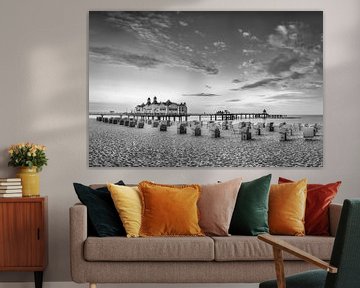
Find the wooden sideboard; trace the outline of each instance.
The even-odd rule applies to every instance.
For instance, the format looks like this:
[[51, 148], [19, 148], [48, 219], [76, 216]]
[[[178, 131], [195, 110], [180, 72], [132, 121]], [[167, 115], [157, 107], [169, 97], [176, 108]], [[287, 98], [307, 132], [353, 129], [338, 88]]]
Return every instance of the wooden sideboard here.
[[35, 288], [42, 288], [43, 274], [47, 264], [47, 197], [30, 197], [28, 198], [0, 198], [0, 271], [30, 271], [34, 272], [35, 282]]

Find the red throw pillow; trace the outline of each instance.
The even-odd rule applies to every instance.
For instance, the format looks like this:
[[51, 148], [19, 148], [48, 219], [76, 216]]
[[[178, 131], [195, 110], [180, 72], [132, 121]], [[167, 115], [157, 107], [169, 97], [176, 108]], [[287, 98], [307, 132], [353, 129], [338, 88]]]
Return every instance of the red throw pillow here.
[[[338, 188], [342, 181], [338, 181], [338, 182], [326, 184], [307, 184], [307, 195], [305, 217], [305, 234], [308, 235], [329, 236], [329, 207], [331, 202], [337, 194]], [[293, 181], [285, 178], [279, 177], [278, 184], [286, 183], [293, 182]]]

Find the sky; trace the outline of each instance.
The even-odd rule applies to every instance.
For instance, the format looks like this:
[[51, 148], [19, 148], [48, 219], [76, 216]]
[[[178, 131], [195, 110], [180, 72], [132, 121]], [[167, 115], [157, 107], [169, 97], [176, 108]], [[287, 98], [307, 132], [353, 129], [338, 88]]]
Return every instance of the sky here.
[[89, 19], [89, 103], [99, 102], [112, 103], [118, 107], [123, 107], [123, 111], [131, 111], [136, 106], [155, 96], [160, 101], [186, 102], [189, 113], [214, 113], [220, 110], [227, 110], [231, 112], [257, 113], [265, 109], [271, 114], [304, 115], [323, 115], [323, 12], [251, 12], [247, 11], [207, 12], [162, 12], [90, 11]]

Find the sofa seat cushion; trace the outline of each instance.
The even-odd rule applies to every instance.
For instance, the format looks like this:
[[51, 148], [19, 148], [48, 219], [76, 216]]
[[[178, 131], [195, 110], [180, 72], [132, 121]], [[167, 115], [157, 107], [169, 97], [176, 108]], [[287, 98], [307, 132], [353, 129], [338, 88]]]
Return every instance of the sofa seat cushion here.
[[214, 261], [214, 241], [209, 237], [160, 237], [138, 238], [114, 237], [98, 238], [100, 237], [88, 237], [84, 245], [84, 258], [88, 261]]
[[[253, 236], [232, 236], [230, 237], [213, 237], [215, 245], [215, 261], [246, 261], [250, 260], [254, 261], [269, 260], [273, 260], [273, 253], [272, 246], [260, 240]], [[275, 236], [321, 259], [326, 261], [330, 260], [332, 248], [334, 241], [334, 237], [312, 236], [305, 236], [301, 237], [291, 236]], [[300, 260], [294, 256], [287, 253], [283, 253], [284, 260]]]

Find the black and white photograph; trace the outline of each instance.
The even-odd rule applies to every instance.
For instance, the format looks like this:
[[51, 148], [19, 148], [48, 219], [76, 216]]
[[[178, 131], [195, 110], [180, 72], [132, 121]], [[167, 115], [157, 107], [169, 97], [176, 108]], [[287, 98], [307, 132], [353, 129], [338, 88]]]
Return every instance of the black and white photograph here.
[[88, 135], [89, 167], [323, 167], [323, 103], [323, 13], [318, 11], [125, 11], [89, 11], [88, 86]]

